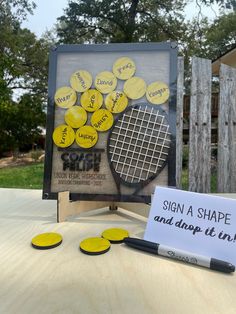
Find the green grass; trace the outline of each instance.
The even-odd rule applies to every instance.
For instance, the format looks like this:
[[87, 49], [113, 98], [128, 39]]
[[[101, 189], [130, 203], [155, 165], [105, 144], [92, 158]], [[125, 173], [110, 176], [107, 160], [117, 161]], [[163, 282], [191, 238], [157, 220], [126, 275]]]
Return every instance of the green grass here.
[[[43, 183], [43, 163], [36, 163], [31, 165], [23, 166], [11, 167], [0, 169], [0, 187], [9, 188], [35, 189], [42, 189]], [[184, 168], [182, 174], [182, 190], [188, 190], [188, 172], [187, 168]], [[211, 192], [216, 194], [217, 190], [217, 181], [216, 174], [213, 174], [211, 178]]]
[[[188, 190], [188, 169], [186, 168], [185, 167], [182, 171], [182, 189], [184, 190]], [[217, 177], [216, 172], [213, 172], [211, 176], [211, 193], [217, 193]]]
[[42, 189], [43, 183], [43, 167], [44, 167], [43, 163], [36, 163], [29, 165], [25, 166], [9, 167], [1, 169], [0, 170], [0, 187], [9, 188], [35, 189]]

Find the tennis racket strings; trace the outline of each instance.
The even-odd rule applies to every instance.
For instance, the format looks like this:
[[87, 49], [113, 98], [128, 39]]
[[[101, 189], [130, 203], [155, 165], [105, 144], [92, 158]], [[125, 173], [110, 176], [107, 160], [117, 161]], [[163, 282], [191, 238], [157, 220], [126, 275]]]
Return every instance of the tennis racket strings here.
[[141, 184], [143, 186], [156, 177], [163, 168], [167, 160], [171, 139], [170, 140], [169, 124], [167, 120], [165, 112], [160, 108], [146, 104], [129, 107], [118, 119], [111, 130], [108, 142], [108, 153], [113, 170], [123, 183], [129, 185], [137, 185]]

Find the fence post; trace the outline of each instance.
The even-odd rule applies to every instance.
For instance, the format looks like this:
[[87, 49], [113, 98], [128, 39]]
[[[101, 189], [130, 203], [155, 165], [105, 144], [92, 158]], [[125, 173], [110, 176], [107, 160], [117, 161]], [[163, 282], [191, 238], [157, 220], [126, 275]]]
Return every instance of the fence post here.
[[177, 79], [177, 96], [176, 117], [176, 187], [180, 189], [182, 188], [182, 167], [183, 145], [183, 105], [184, 83], [184, 58], [179, 56], [178, 61], [178, 65], [177, 70], [178, 74]]
[[190, 107], [189, 150], [189, 190], [191, 191], [209, 193], [210, 191], [211, 163], [211, 81], [212, 77], [211, 62], [210, 60], [194, 57], [192, 58], [192, 75], [191, 90]]
[[221, 64], [220, 73], [220, 95], [219, 99], [218, 120], [218, 150], [217, 183], [217, 187], [218, 191], [223, 193], [228, 192], [236, 192], [236, 69], [226, 65]]

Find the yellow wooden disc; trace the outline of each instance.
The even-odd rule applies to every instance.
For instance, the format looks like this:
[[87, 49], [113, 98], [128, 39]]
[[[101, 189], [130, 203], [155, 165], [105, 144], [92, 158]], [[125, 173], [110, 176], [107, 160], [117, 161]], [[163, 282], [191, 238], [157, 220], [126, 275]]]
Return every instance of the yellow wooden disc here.
[[80, 249], [83, 253], [91, 255], [97, 255], [105, 253], [110, 249], [110, 242], [106, 239], [98, 237], [93, 237], [85, 239], [80, 243]]
[[90, 88], [92, 84], [92, 78], [91, 74], [87, 71], [83, 70], [79, 70], [75, 72], [74, 72], [71, 77], [70, 79], [70, 83], [73, 89], [77, 91], [78, 92], [84, 92]]
[[88, 90], [82, 94], [80, 101], [81, 101], [81, 106], [86, 110], [89, 112], [93, 112], [97, 110], [102, 106], [103, 102], [103, 97], [101, 93], [98, 90], [94, 89], [90, 89]]
[[69, 108], [73, 106], [76, 102], [77, 96], [75, 90], [74, 91], [71, 87], [65, 86], [58, 89], [57, 90], [54, 96], [54, 100], [57, 106], [61, 107], [62, 108]]
[[112, 113], [106, 109], [99, 109], [92, 114], [91, 121], [92, 126], [98, 131], [102, 132], [105, 131], [109, 130], [112, 127], [114, 120]]
[[118, 59], [117, 59], [113, 65], [113, 72], [116, 77], [122, 80], [126, 80], [132, 77], [134, 74], [136, 70], [136, 68], [135, 64], [133, 60], [127, 57], [122, 57]]
[[117, 84], [117, 80], [113, 73], [108, 71], [103, 71], [105, 72], [101, 72], [96, 76], [95, 81], [95, 87], [103, 94], [107, 94], [111, 92], [115, 89]]
[[80, 147], [85, 148], [90, 148], [94, 146], [97, 142], [98, 138], [98, 133], [92, 126], [86, 125], [78, 129], [75, 136], [76, 140], [76, 142]]
[[62, 242], [62, 237], [60, 234], [51, 232], [49, 233], [43, 233], [38, 235], [33, 238], [31, 242], [33, 247], [35, 248], [42, 249], [48, 249], [53, 248], [60, 245]]
[[153, 104], [162, 104], [166, 102], [168, 100], [170, 93], [168, 85], [162, 82], [158, 81], [152, 83], [147, 87], [146, 94], [147, 100]]
[[144, 80], [142, 78], [138, 77], [132, 77], [126, 81], [124, 85], [124, 91], [127, 96], [131, 99], [138, 99], [144, 96], [144, 95], [146, 91], [146, 84]]
[[109, 93], [106, 98], [105, 101], [105, 105], [107, 109], [113, 113], [119, 113], [123, 111], [124, 111], [128, 104], [128, 100], [126, 96], [123, 92], [118, 91], [114, 91], [110, 93]]
[[80, 106], [73, 106], [73, 107], [67, 110], [65, 114], [65, 122], [73, 128], [78, 128], [82, 126], [86, 123], [87, 119], [87, 113], [84, 108], [83, 108]]
[[59, 147], [60, 147], [64, 148], [69, 146], [74, 142], [75, 138], [75, 133], [73, 129], [69, 126], [65, 124], [61, 125], [58, 125], [60, 126], [56, 127], [53, 133], [53, 140], [55, 144]]
[[121, 228], [111, 228], [104, 231], [103, 230], [102, 237], [108, 240], [112, 243], [119, 243], [123, 242], [124, 238], [129, 237], [129, 235], [128, 231]]

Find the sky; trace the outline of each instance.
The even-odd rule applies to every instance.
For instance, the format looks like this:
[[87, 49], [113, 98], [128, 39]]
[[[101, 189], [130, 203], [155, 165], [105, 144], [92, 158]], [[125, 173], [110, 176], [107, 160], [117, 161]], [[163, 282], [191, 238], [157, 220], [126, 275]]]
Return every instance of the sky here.
[[[23, 26], [24, 27], [28, 28], [33, 32], [39, 37], [47, 30], [49, 30], [53, 27], [56, 22], [57, 17], [63, 15], [63, 9], [67, 7], [68, 0], [34, 0], [37, 6], [37, 7], [34, 11], [34, 15], [29, 15], [27, 21], [24, 21]], [[188, 5], [185, 11], [187, 19], [191, 19], [199, 10], [193, 2], [192, 4]], [[213, 19], [219, 12], [216, 5], [211, 8], [207, 8], [203, 9], [203, 14], [208, 16], [208, 17]]]

